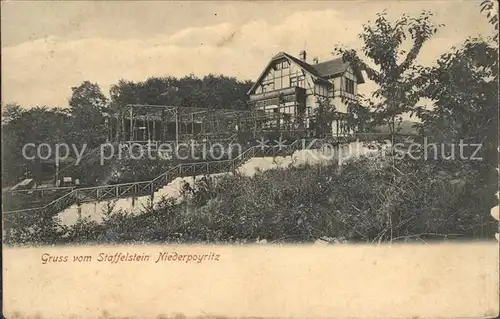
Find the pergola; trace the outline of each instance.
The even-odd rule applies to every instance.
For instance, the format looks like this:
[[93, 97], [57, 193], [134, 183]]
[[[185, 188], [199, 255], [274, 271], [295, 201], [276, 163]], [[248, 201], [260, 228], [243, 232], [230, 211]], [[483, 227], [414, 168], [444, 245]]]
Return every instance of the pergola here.
[[[216, 139], [230, 136], [235, 133], [246, 132], [255, 134], [266, 129], [266, 123], [276, 123], [279, 128], [286, 116], [280, 113], [270, 113], [259, 110], [212, 109], [196, 107], [141, 104], [128, 104], [112, 118], [116, 118], [115, 134], [110, 133], [111, 140], [124, 141], [134, 141], [138, 135], [137, 130], [144, 130], [143, 136], [152, 141], [174, 141], [177, 145], [181, 140], [202, 138], [211, 139]], [[144, 126], [138, 127], [141, 123]]]

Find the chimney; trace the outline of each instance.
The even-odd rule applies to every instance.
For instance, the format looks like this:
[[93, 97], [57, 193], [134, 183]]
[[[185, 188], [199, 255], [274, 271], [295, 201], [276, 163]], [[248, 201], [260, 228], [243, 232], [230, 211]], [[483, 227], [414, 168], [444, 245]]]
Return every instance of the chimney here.
[[313, 58], [313, 62], [316, 64], [320, 63], [319, 62], [319, 58], [318, 57], [314, 57], [316, 58]]
[[301, 51], [299, 55], [301, 60], [304, 62], [306, 62], [306, 59], [307, 55], [305, 50], [304, 50], [302, 51]]

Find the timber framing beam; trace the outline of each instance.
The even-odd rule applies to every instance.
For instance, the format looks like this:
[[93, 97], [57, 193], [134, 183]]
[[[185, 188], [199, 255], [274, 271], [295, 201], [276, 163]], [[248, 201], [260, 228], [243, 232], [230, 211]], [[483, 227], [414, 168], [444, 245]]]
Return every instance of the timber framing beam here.
[[[219, 136], [221, 133], [238, 132], [242, 131], [255, 133], [265, 130], [265, 123], [272, 121], [276, 123], [281, 123], [284, 119], [284, 115], [277, 113], [271, 113], [256, 109], [246, 110], [218, 109], [210, 109], [197, 107], [147, 104], [128, 104], [123, 107], [113, 116], [117, 119], [117, 123], [124, 123], [124, 120], [128, 120], [129, 141], [136, 140], [139, 135], [138, 130], [143, 130], [141, 135], [143, 139], [146, 134], [148, 139], [152, 136], [157, 139], [159, 135], [162, 141], [173, 140], [178, 143], [180, 138], [185, 135], [191, 128], [191, 134], [186, 134], [194, 137], [198, 135], [207, 138]], [[120, 125], [121, 132], [116, 134], [123, 139], [125, 136], [125, 125]], [[139, 129], [136, 123], [141, 123], [143, 124]], [[173, 133], [172, 125], [175, 125], [175, 133]], [[167, 134], [169, 125], [171, 131]], [[175, 134], [175, 139], [170, 135]], [[151, 127], [154, 132], [151, 134]]]

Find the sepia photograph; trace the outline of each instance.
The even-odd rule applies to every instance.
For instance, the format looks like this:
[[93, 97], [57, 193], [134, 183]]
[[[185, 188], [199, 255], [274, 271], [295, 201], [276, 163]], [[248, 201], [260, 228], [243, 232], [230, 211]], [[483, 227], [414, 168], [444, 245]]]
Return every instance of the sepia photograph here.
[[1, 17], [2, 291], [4, 318], [493, 318], [499, 317], [499, 165], [498, 0], [333, 1], [2, 1]]

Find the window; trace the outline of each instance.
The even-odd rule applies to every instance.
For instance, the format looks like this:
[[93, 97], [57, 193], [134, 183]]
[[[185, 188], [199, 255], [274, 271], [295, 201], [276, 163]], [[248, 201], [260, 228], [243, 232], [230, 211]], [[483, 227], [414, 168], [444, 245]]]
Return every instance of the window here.
[[299, 76], [298, 79], [298, 86], [304, 88], [305, 86], [305, 77], [303, 76]]
[[263, 93], [271, 91], [274, 89], [273, 86], [274, 83], [272, 82], [268, 83], [270, 82], [264, 82], [262, 85], [262, 91]]
[[267, 88], [266, 91], [278, 90], [289, 87], [290, 83], [290, 62], [286, 60], [276, 61], [272, 68], [268, 73], [266, 78], [262, 83], [266, 83], [273, 82], [273, 88]]
[[286, 107], [281, 107], [279, 111], [280, 113], [284, 114], [288, 113], [289, 107], [288, 107], [284, 106]]
[[290, 64], [289, 61], [284, 61], [280, 62], [277, 62], [275, 65], [275, 70], [280, 70], [289, 68]]
[[290, 86], [290, 79], [289, 75], [283, 75], [282, 80], [282, 84], [283, 88], [291, 87]]
[[276, 77], [274, 80], [274, 89], [276, 90], [280, 90], [282, 88], [281, 83], [282, 85], [281, 81], [281, 77]]
[[346, 77], [345, 82], [346, 88], [345, 88], [347, 93], [354, 94], [354, 81], [350, 79], [347, 79]]
[[325, 97], [327, 94], [327, 88], [323, 85], [316, 84], [314, 88], [315, 94], [320, 96]]
[[305, 81], [304, 76], [300, 75], [302, 76], [291, 77], [290, 80], [290, 86], [293, 87], [300, 87], [304, 88], [305, 86]]

